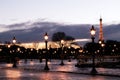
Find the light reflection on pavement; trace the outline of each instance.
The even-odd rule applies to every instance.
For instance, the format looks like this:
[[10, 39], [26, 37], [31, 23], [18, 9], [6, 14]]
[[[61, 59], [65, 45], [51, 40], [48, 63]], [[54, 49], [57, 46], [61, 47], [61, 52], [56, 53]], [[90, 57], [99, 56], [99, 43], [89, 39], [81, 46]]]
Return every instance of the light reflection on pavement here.
[[[6, 72], [1, 75], [0, 73], [0, 80], [28, 80], [26, 79], [31, 80], [120, 80], [120, 78], [116, 77], [101, 76], [92, 76], [88, 75], [76, 74], [65, 73], [53, 72], [36, 72], [38, 73], [34, 72], [30, 72], [15, 70], [6, 70]], [[5, 75], [7, 71], [8, 72], [10, 73], [6, 75]]]
[[[64, 66], [60, 66], [59, 63], [61, 61], [54, 61], [49, 63], [49, 66], [51, 70], [49, 71], [51, 72], [47, 72], [43, 71], [44, 65], [44, 63], [37, 63], [33, 61], [32, 64], [28, 63], [25, 65], [24, 63], [20, 63], [18, 67], [20, 68], [15, 69], [11, 68], [12, 64], [8, 64], [0, 65], [0, 80], [120, 80], [120, 78], [118, 77], [104, 76], [96, 75], [98, 76], [87, 75], [75, 73], [69, 73], [70, 72], [74, 72], [73, 71], [77, 72], [82, 71], [80, 72], [84, 71], [82, 72], [90, 71], [90, 69], [84, 70], [85, 69], [79, 70], [79, 68], [74, 67], [73, 63], [74, 65], [75, 63], [73, 62], [69, 63], [66, 61], [65, 60], [65, 64]], [[99, 69], [99, 71], [103, 72], [107, 69], [103, 70], [105, 69]], [[61, 71], [67, 71], [65, 72], [60, 72]], [[31, 70], [26, 70], [26, 69], [30, 69]], [[66, 73], [68, 71], [69, 71], [68, 73]]]

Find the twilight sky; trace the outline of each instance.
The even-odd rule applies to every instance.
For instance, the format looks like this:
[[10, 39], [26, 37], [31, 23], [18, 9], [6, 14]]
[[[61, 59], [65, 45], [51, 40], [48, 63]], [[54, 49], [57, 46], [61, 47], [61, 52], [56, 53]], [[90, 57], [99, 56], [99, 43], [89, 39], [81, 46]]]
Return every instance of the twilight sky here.
[[78, 24], [99, 24], [99, 19], [101, 15], [104, 21], [104, 23], [115, 23], [120, 21], [120, 0], [0, 0], [0, 24], [11, 24], [23, 22], [29, 21], [40, 20], [51, 21], [63, 23]]

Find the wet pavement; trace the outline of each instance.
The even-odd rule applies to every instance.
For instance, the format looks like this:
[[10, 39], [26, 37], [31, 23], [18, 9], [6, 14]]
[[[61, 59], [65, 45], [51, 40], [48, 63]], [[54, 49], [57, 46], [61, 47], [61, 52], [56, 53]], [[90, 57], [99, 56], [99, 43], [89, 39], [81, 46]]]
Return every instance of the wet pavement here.
[[21, 60], [18, 65], [18, 68], [14, 69], [13, 67], [12, 69], [12, 64], [1, 64], [0, 67], [0, 80], [120, 80], [120, 69], [113, 69], [101, 68], [97, 68], [98, 73], [99, 71], [98, 75], [94, 76], [90, 75], [91, 68], [79, 68], [75, 67], [76, 61], [77, 60], [72, 60], [72, 62], [68, 62], [67, 60], [64, 61], [65, 65], [63, 66], [59, 65], [61, 61], [59, 60], [50, 60], [52, 61], [48, 63], [50, 69], [51, 70], [47, 72], [45, 71], [44, 70], [44, 65], [45, 67], [44, 60], [41, 64], [39, 61], [40, 60], [34, 60], [30, 61], [30, 60], [26, 63], [25, 64], [23, 60]]

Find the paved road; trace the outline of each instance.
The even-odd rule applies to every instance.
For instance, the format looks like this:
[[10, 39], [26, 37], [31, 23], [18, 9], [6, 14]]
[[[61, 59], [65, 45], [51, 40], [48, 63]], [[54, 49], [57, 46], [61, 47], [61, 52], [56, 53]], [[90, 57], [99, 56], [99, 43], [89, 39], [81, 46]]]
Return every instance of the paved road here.
[[[108, 76], [104, 76], [98, 75], [94, 76], [87, 74], [88, 75], [84, 74], [78, 74], [81, 73], [89, 73], [91, 69], [89, 68], [82, 68], [82, 69], [74, 67], [74, 64], [76, 64], [76, 61], [69, 62], [67, 61], [63, 62], [66, 64], [63, 66], [61, 66], [59, 65], [60, 61], [52, 60], [53, 61], [49, 62], [49, 66], [50, 70], [49, 72], [46, 72], [42, 69], [44, 69], [44, 61], [43, 63], [39, 63], [39, 61], [35, 60], [34, 61], [30, 61], [26, 64], [25, 65], [23, 61], [20, 61], [18, 68], [16, 69], [11, 68], [12, 64], [1, 64], [0, 67], [0, 80], [120, 80], [120, 77]], [[98, 73], [107, 74], [116, 74], [116, 73], [120, 74], [120, 69], [115, 70], [111, 69], [98, 68], [96, 69], [100, 72]]]

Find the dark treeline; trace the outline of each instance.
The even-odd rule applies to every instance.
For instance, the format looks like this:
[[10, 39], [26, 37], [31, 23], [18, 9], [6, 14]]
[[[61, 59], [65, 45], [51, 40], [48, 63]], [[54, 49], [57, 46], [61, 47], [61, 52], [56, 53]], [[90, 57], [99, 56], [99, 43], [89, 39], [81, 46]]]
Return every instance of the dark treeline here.
[[[103, 42], [104, 45], [102, 47], [102, 44], [96, 43], [94, 43], [94, 46], [91, 44], [93, 43], [86, 43], [86, 45], [84, 47], [84, 53], [88, 55], [91, 54], [91, 51], [95, 51], [93, 52], [97, 54], [95, 55], [120, 55], [120, 42], [111, 40], [107, 40], [104, 44]], [[92, 50], [93, 48], [91, 47], [95, 47], [94, 48], [94, 50]]]
[[11, 45], [9, 48], [8, 45], [1, 45], [0, 48], [0, 61], [5, 61], [9, 62], [13, 59], [11, 58], [15, 58], [15, 57], [19, 59], [42, 59], [46, 57], [46, 56], [50, 59], [61, 59], [62, 56], [64, 59], [75, 58], [75, 59], [80, 55], [88, 55], [88, 56], [92, 54], [93, 50], [95, 54], [98, 55], [111, 55], [109, 56], [114, 55], [120, 55], [120, 42], [116, 41], [108, 40], [104, 43], [106, 45], [102, 46], [98, 43], [94, 43], [94, 49], [92, 43], [86, 43], [86, 45], [82, 48], [83, 47], [79, 48], [76, 49], [72, 47], [64, 47], [63, 49], [61, 48], [49, 48], [47, 52], [46, 49], [38, 49], [38, 50], [31, 48], [27, 48], [27, 49], [23, 47], [16, 45]]
[[9, 48], [8, 45], [1, 45], [0, 48], [0, 61], [2, 62], [6, 61], [9, 62], [16, 57], [16, 58], [21, 59], [44, 59], [47, 55], [48, 59], [61, 59], [61, 57], [64, 57], [64, 59], [69, 59], [71, 57], [75, 58], [76, 56], [79, 52], [79, 48], [77, 49], [76, 49], [72, 47], [69, 48], [65, 47], [64, 47], [62, 52], [62, 48], [49, 48], [46, 52], [46, 49], [38, 49], [38, 50], [31, 48], [27, 48], [27, 49], [23, 47], [16, 45], [11, 45]]

